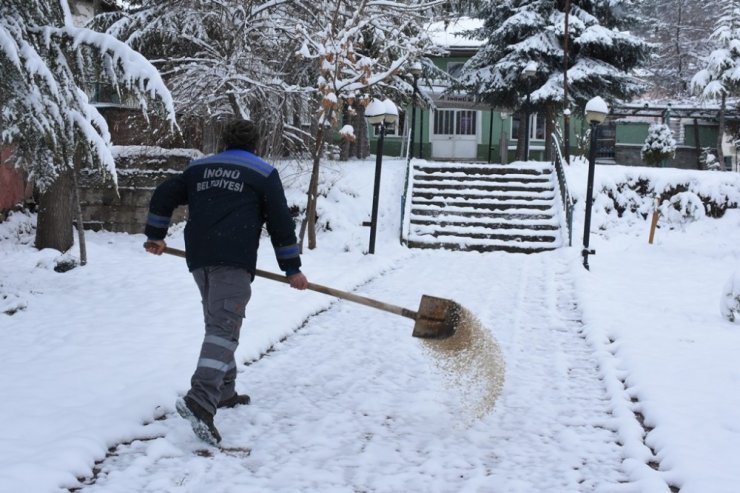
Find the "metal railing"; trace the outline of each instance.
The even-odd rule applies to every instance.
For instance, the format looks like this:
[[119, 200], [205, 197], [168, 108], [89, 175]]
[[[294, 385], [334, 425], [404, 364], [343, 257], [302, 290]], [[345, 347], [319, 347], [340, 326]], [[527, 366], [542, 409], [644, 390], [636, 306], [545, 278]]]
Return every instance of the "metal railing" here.
[[410, 225], [410, 218], [413, 183], [413, 167], [412, 160], [409, 156], [407, 160], [406, 172], [404, 184], [404, 188], [401, 199], [401, 214], [399, 238], [401, 244], [406, 245], [408, 242], [408, 233]]
[[568, 245], [572, 246], [573, 215], [574, 203], [569, 191], [565, 174], [563, 167], [564, 160], [562, 154], [559, 140], [555, 134], [552, 135], [553, 143], [553, 147], [555, 151], [554, 156], [553, 164], [555, 168], [562, 201], [563, 210], [565, 213], [568, 232]]

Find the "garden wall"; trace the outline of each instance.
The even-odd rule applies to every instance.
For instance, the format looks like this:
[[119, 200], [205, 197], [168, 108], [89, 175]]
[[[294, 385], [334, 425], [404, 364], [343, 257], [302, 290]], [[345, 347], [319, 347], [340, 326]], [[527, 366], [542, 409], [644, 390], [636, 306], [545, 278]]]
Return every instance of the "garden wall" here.
[[[85, 229], [132, 233], [143, 233], [147, 217], [149, 201], [154, 188], [164, 180], [181, 172], [192, 159], [202, 156], [199, 150], [191, 149], [166, 149], [150, 146], [114, 146], [113, 150], [116, 163], [118, 180], [118, 191], [111, 180], [102, 178], [99, 172], [91, 172], [83, 170], [80, 182], [80, 200]], [[172, 219], [173, 223], [184, 220], [186, 216], [186, 207], [176, 209]]]

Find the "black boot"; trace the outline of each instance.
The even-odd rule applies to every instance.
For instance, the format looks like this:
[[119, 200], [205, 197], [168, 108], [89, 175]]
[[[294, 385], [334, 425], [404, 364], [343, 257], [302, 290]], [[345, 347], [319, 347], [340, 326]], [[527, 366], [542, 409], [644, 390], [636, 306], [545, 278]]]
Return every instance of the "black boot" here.
[[218, 408], [233, 408], [242, 405], [246, 405], [250, 404], [251, 400], [249, 395], [236, 393], [228, 399], [222, 401], [218, 403]]
[[179, 415], [190, 422], [195, 435], [204, 441], [212, 445], [217, 446], [221, 440], [221, 436], [215, 426], [213, 420], [214, 416], [200, 406], [198, 403], [186, 396], [186, 397], [177, 400], [176, 405], [176, 409]]

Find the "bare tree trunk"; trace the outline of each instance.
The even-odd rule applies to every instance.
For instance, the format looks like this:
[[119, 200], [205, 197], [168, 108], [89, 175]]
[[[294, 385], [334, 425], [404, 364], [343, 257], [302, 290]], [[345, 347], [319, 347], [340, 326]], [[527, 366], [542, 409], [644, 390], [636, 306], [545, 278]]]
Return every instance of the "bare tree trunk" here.
[[524, 155], [525, 151], [526, 127], [525, 121], [527, 116], [525, 111], [519, 111], [519, 128], [518, 132], [517, 145], [515, 153], [515, 160], [520, 161], [526, 160]]
[[555, 131], [555, 123], [556, 109], [554, 104], [548, 104], [545, 108], [545, 155], [544, 157], [546, 161], [553, 161], [553, 148], [554, 144], [552, 136]]
[[39, 201], [35, 247], [39, 249], [50, 248], [65, 252], [73, 246], [73, 216], [74, 196], [73, 189], [74, 185], [73, 175], [74, 171], [70, 168], [66, 168], [45, 192], [40, 194]]
[[316, 249], [316, 205], [318, 193], [318, 186], [320, 167], [320, 161], [324, 140], [324, 126], [320, 123], [316, 136], [316, 141], [314, 149], [313, 164], [307, 199], [306, 216], [302, 224], [300, 234], [300, 244], [302, 249], [305, 234], [308, 230], [308, 249]]
[[355, 130], [355, 141], [353, 144], [354, 148], [351, 154], [360, 159], [364, 159], [370, 155], [370, 149], [368, 135], [367, 121], [365, 117], [365, 107], [361, 105], [358, 105], [353, 121], [353, 125]]
[[72, 174], [74, 193], [75, 211], [79, 246], [80, 260], [80, 265], [84, 266], [87, 262], [86, 242], [84, 232], [84, 226], [80, 198], [79, 188], [77, 176], [77, 169], [75, 169]]

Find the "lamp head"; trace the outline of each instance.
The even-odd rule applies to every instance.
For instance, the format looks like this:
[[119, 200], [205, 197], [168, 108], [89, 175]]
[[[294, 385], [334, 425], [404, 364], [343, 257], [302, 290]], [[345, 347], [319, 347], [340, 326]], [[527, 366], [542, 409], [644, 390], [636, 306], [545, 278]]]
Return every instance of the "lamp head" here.
[[398, 118], [398, 110], [395, 104], [389, 99], [385, 99], [383, 102], [384, 108], [384, 114], [385, 122], [390, 123], [394, 123]]
[[414, 78], [419, 77], [422, 73], [422, 66], [420, 62], [416, 61], [412, 63], [411, 64], [407, 70]]
[[609, 112], [609, 109], [607, 104], [601, 97], [597, 96], [588, 101], [585, 108], [585, 115], [586, 121], [590, 124], [600, 124], [605, 120]]
[[382, 123], [384, 119], [385, 107], [384, 103], [375, 97], [368, 105], [365, 110], [365, 115], [369, 123], [374, 125]]

